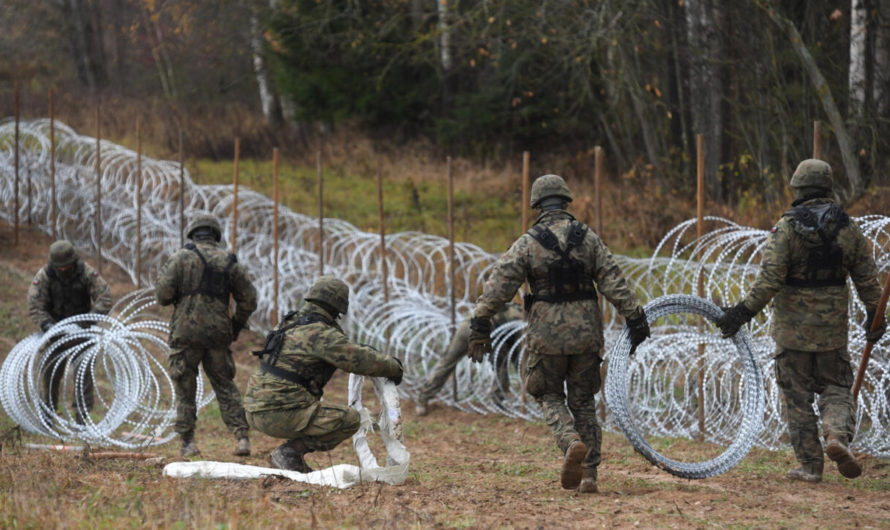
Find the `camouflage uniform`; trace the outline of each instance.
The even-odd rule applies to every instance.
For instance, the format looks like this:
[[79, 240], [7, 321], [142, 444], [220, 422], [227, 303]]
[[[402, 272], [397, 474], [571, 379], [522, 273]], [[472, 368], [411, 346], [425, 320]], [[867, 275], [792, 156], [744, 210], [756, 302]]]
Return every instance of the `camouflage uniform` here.
[[282, 326], [306, 316], [312, 322], [294, 327], [286, 332], [275, 368], [296, 374], [304, 380], [305, 385], [268, 372], [264, 365], [272, 360], [265, 356], [262, 364], [251, 376], [244, 400], [248, 421], [252, 427], [273, 437], [296, 440], [302, 443], [306, 452], [331, 450], [358, 430], [360, 422], [358, 412], [348, 406], [329, 403], [322, 400], [323, 389], [338, 368], [348, 372], [366, 376], [389, 377], [402, 376], [401, 364], [393, 357], [382, 354], [370, 347], [352, 343], [335, 320], [337, 316], [317, 302], [307, 301], [302, 309], [283, 322]]
[[229, 347], [237, 330], [242, 329], [257, 306], [257, 294], [243, 266], [230, 260], [235, 256], [225, 250], [217, 238], [203, 235], [192, 238], [195, 248], [203, 256], [210, 270], [220, 274], [227, 269], [228, 288], [218, 286], [223, 292], [228, 291], [237, 304], [233, 318], [229, 316], [229, 294], [215, 296], [199, 292], [205, 267], [200, 256], [188, 248], [179, 249], [162, 267], [157, 280], [156, 295], [158, 303], [163, 306], [173, 303], [175, 307], [171, 321], [169, 369], [177, 394], [177, 418], [173, 429], [182, 436], [184, 443], [191, 440], [196, 420], [196, 398], [198, 367], [201, 363], [218, 400], [223, 421], [238, 440], [246, 438], [248, 429], [239, 391], [234, 382], [235, 366]]
[[[44, 332], [57, 322], [69, 317], [86, 313], [107, 314], [113, 305], [109, 285], [95, 270], [77, 257], [71, 244], [66, 241], [54, 243], [51, 249], [51, 262], [41, 268], [35, 276], [28, 293], [29, 317]], [[43, 389], [51, 407], [55, 408], [58, 404], [59, 387], [65, 372], [65, 366], [61, 365], [52, 371], [48, 370], [43, 375]], [[83, 405], [88, 410], [92, 410], [94, 398], [92, 377], [85, 377], [83, 385]], [[64, 246], [68, 254], [67, 263], [53, 263], [52, 249]], [[67, 341], [65, 350], [81, 344], [83, 340]], [[55, 360], [63, 351], [59, 348], [54, 358], [48, 359], [48, 366], [56, 365]], [[60, 265], [71, 268], [65, 272], [56, 269]], [[79, 414], [75, 403], [75, 411]]]
[[[601, 430], [597, 421], [594, 395], [601, 389], [600, 368], [604, 341], [600, 309], [597, 299], [590, 299], [555, 303], [536, 301], [528, 313], [528, 325], [525, 338], [528, 353], [527, 368], [527, 390], [537, 401], [561, 451], [565, 453], [573, 442], [580, 439], [588, 450], [581, 467], [594, 472], [601, 459]], [[546, 249], [527, 232], [513, 243], [495, 264], [474, 309], [473, 318], [489, 318], [512, 298], [521, 285], [528, 280], [537, 296], [548, 292], [547, 282], [549, 266], [559, 259], [555, 253]], [[595, 285], [596, 290], [607, 298], [625, 318], [640, 317], [642, 310], [608, 248], [594, 232], [588, 229], [581, 244], [572, 250], [570, 255], [584, 264], [585, 273]], [[542, 213], [535, 223], [548, 228], [558, 237], [559, 247], [565, 250], [568, 230], [574, 218], [564, 209], [555, 209]]]
[[[818, 420], [813, 408], [814, 394], [818, 393], [823, 435], [827, 439], [836, 439], [846, 446], [852, 441], [855, 428], [855, 406], [850, 393], [853, 377], [847, 345], [849, 292], [845, 279], [850, 276], [870, 315], [876, 310], [881, 293], [876, 267], [867, 241], [853, 219], [837, 232], [836, 242], [843, 256], [839, 271], [840, 285], [803, 286], [808, 273], [807, 263], [821, 250], [823, 244], [817, 231], [809, 229], [790, 214], [781, 218], [772, 230], [763, 253], [760, 271], [743, 304], [754, 315], [772, 299], [774, 308], [771, 334], [777, 345], [775, 356], [776, 379], [783, 393], [791, 442], [800, 464], [821, 467], [823, 460], [823, 449], [817, 428]], [[808, 200], [799, 200], [792, 204], [820, 213], [835, 205], [829, 198], [815, 198]], [[827, 232], [834, 231], [839, 221], [829, 219], [823, 229]]]

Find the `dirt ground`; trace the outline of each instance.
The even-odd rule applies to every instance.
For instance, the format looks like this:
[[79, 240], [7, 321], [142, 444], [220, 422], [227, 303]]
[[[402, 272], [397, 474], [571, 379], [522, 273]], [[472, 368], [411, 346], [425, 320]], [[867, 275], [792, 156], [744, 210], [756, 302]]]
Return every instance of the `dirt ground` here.
[[[554, 528], [626, 527], [890, 527], [890, 463], [863, 455], [865, 474], [854, 482], [840, 477], [833, 465], [826, 466], [825, 480], [816, 486], [790, 482], [783, 475], [794, 463], [790, 451], [773, 452], [756, 449], [736, 468], [721, 476], [698, 481], [676, 478], [646, 463], [620, 434], [605, 434], [598, 495], [583, 495], [559, 488], [560, 456], [545, 425], [498, 416], [468, 413], [434, 404], [428, 417], [415, 417], [411, 401], [403, 402], [406, 443], [411, 455], [409, 479], [401, 486], [369, 484], [343, 491], [272, 478], [259, 481], [181, 480], [162, 477], [162, 463], [126, 460], [95, 460], [76, 453], [29, 450], [22, 443], [53, 443], [50, 439], [19, 432], [5, 414], [0, 414], [0, 527], [295, 527], [383, 527]], [[35, 328], [26, 316], [25, 295], [34, 273], [45, 261], [50, 238], [34, 231], [22, 231], [22, 243], [14, 249], [9, 226], [0, 224], [0, 329], [0, 358]], [[230, 456], [234, 441], [224, 428], [215, 403], [200, 412], [197, 438], [203, 459], [266, 465], [269, 453], [280, 441], [253, 433], [253, 454], [245, 459]], [[237, 382], [242, 390], [256, 364], [249, 352], [260, 344], [260, 336], [248, 333], [233, 347], [238, 368]], [[714, 450], [687, 440], [658, 440], [658, 447], [672, 458], [693, 461]], [[315, 469], [339, 463], [357, 463], [351, 444], [345, 443], [329, 454], [312, 454], [306, 459]], [[104, 273], [117, 297], [133, 289], [126, 275], [107, 266]], [[339, 373], [326, 390], [326, 399], [345, 401], [346, 377]], [[163, 456], [165, 462], [180, 460], [177, 442], [148, 450]], [[374, 442], [375, 453], [382, 459], [382, 443]]]

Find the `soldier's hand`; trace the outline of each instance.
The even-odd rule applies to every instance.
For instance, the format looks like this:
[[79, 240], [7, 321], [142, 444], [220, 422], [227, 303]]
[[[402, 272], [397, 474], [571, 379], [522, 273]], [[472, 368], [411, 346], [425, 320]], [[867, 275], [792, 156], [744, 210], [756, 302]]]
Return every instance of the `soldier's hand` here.
[[626, 323], [629, 328], [629, 335], [631, 342], [631, 349], [628, 355], [633, 356], [637, 347], [648, 338], [652, 335], [651, 334], [647, 318], [641, 306], [639, 309], [640, 316], [628, 318]]
[[721, 331], [723, 338], [731, 338], [738, 332], [741, 327], [753, 318], [756, 315], [746, 307], [743, 302], [724, 310], [724, 314], [714, 322]]
[[881, 324], [878, 329], [872, 331], [872, 326], [875, 316], [874, 312], [868, 312], [865, 325], [866, 335], [866, 340], [870, 343], [874, 344], [880, 341], [880, 340], [886, 331], [887, 327], [887, 323], [886, 318], [882, 318]]
[[470, 322], [470, 330], [468, 338], [468, 351], [467, 355], [475, 362], [482, 362], [487, 354], [492, 352], [491, 336], [492, 324], [490, 318], [485, 318], [473, 317]]
[[401, 361], [397, 357], [393, 356], [391, 357], [395, 359], [399, 366], [399, 371], [398, 375], [394, 376], [388, 376], [387, 379], [396, 385], [400, 385], [402, 381], [404, 372], [403, 366]]

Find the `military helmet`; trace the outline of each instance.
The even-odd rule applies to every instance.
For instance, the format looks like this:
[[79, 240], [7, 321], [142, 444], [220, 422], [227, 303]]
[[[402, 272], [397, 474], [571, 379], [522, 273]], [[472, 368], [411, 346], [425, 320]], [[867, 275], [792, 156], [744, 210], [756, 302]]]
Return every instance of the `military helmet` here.
[[201, 228], [209, 228], [216, 232], [216, 239], [219, 241], [221, 237], [222, 230], [218, 221], [214, 216], [207, 214], [198, 214], [192, 218], [187, 230], [187, 237], [191, 239], [193, 232]]
[[565, 182], [563, 178], [557, 175], [549, 174], [537, 178], [532, 185], [530, 201], [533, 208], [536, 208], [543, 199], [553, 196], [557, 196], [562, 198], [569, 202], [573, 200], [571, 192]]
[[831, 190], [833, 186], [833, 182], [830, 165], [822, 160], [814, 159], [808, 159], [801, 162], [794, 172], [790, 182], [790, 186], [795, 188], [808, 187], [816, 187]]
[[344, 282], [331, 276], [320, 276], [311, 287], [305, 296], [305, 300], [315, 302], [320, 302], [330, 306], [342, 314], [346, 314], [348, 310], [349, 300], [349, 288]]
[[51, 244], [49, 251], [49, 262], [52, 267], [63, 267], [73, 264], [78, 258], [77, 254], [71, 242], [64, 240], [60, 240]]

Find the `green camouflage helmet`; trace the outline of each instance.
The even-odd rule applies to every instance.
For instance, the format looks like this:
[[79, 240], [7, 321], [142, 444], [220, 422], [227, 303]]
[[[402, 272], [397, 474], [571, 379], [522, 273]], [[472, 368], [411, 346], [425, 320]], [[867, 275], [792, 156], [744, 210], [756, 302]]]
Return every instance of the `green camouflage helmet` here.
[[320, 302], [329, 305], [340, 313], [345, 315], [348, 311], [349, 299], [349, 290], [347, 285], [342, 281], [331, 276], [326, 275], [318, 278], [309, 290], [305, 297], [305, 301]]
[[553, 196], [557, 196], [562, 198], [569, 202], [573, 200], [571, 193], [563, 178], [557, 175], [549, 174], [537, 178], [532, 185], [530, 198], [532, 207], [537, 208], [538, 204], [545, 198]]
[[78, 258], [77, 254], [71, 242], [64, 240], [60, 240], [51, 244], [49, 251], [49, 262], [52, 267], [63, 267], [73, 264]]
[[809, 187], [816, 187], [831, 190], [833, 186], [833, 182], [830, 165], [822, 160], [814, 159], [808, 159], [801, 162], [793, 174], [789, 185], [794, 188]]
[[215, 232], [217, 241], [221, 240], [221, 233], [222, 233], [220, 225], [218, 221], [214, 216], [207, 214], [198, 214], [192, 218], [187, 230], [187, 237], [191, 238], [193, 233], [200, 228], [209, 228]]

